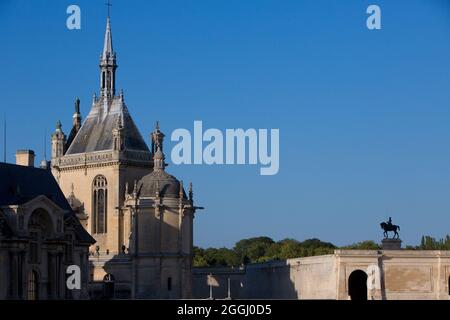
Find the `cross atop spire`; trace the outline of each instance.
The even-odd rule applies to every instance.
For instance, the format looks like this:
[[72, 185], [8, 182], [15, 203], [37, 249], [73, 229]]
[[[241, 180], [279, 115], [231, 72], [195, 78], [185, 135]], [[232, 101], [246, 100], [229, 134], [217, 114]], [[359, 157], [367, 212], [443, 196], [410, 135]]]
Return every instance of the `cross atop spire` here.
[[107, 16], [109, 19], [110, 15], [110, 10], [112, 6], [112, 3], [111, 5], [110, 0], [106, 0], [108, 1], [104, 4], [107, 6]]

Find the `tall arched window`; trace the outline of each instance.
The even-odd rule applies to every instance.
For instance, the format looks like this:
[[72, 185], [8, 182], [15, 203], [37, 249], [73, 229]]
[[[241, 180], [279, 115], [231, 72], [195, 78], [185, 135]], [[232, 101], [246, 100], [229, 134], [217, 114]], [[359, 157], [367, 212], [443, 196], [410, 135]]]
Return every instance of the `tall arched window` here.
[[105, 176], [99, 175], [94, 178], [93, 184], [93, 219], [92, 227], [93, 229], [93, 233], [100, 234], [108, 232], [107, 231], [107, 182]]
[[32, 270], [33, 271], [30, 271], [28, 276], [27, 293], [27, 299], [30, 300], [37, 300], [38, 298], [38, 277], [36, 271]]

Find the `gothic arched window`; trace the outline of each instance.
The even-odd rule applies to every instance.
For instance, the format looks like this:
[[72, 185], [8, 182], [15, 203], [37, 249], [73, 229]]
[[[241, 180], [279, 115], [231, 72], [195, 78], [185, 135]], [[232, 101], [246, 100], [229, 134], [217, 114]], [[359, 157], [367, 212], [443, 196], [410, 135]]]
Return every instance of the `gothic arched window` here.
[[37, 300], [38, 298], [38, 276], [36, 272], [37, 271], [31, 270], [33, 271], [30, 271], [28, 276], [27, 293], [27, 299], [30, 300]]
[[95, 177], [93, 184], [93, 203], [93, 224], [92, 222], [93, 233], [99, 234], [106, 233], [107, 231], [107, 181], [105, 177], [101, 175]]

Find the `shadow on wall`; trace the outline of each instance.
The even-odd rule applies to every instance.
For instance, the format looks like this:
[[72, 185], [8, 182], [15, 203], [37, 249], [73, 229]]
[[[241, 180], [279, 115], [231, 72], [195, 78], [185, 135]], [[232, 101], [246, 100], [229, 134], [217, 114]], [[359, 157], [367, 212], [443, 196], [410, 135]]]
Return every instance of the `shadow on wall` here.
[[[90, 288], [89, 293], [92, 300], [131, 299], [131, 266], [129, 254], [120, 254], [118, 255], [105, 256], [107, 255], [99, 256], [103, 259], [108, 258], [108, 261], [104, 262], [103, 269], [105, 273], [101, 281], [90, 281]], [[94, 257], [94, 261], [90, 261], [90, 268], [92, 274], [94, 271], [94, 264], [98, 262]]]
[[179, 229], [173, 226], [173, 221], [178, 221], [178, 216], [172, 213], [165, 213], [172, 223], [164, 222], [162, 225], [152, 212], [141, 211], [138, 221], [136, 233], [139, 238], [135, 241], [134, 236], [130, 236], [129, 248], [121, 248], [122, 254], [109, 254], [109, 250], [94, 252], [90, 262], [91, 274], [95, 271], [95, 281], [91, 281], [90, 290], [91, 299], [129, 299], [133, 297], [137, 299], [178, 299], [189, 295], [191, 285], [190, 281], [191, 259], [187, 254], [180, 254], [179, 250], [188, 248], [190, 243], [182, 238]]
[[210, 298], [217, 299], [298, 299], [298, 293], [295, 286], [295, 271], [295, 267], [287, 263], [287, 261], [277, 261], [268, 263], [252, 264], [242, 267], [204, 268], [194, 268], [193, 273], [193, 298], [198, 299], [206, 299]]

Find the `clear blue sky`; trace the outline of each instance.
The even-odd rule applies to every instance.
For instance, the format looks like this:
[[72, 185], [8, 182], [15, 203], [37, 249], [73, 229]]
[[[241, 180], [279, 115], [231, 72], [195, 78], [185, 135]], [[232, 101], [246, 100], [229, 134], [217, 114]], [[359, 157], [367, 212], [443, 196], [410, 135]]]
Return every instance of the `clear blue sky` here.
[[[201, 246], [231, 246], [241, 238], [266, 235], [277, 240], [288, 237], [300, 239], [315, 237], [341, 245], [368, 239], [381, 240], [380, 222], [390, 216], [401, 226], [401, 237], [407, 244], [417, 244], [423, 234], [439, 237], [449, 233], [450, 207], [450, 1], [438, 0], [344, 0], [247, 1], [237, 0], [180, 0], [134, 1], [114, 0], [112, 12], [114, 46], [118, 56], [118, 87], [124, 89], [127, 105], [143, 135], [147, 138], [157, 119], [168, 136], [176, 128], [192, 128], [194, 120], [202, 120], [206, 128], [279, 128], [281, 141], [280, 172], [275, 177], [260, 176], [258, 166], [169, 166], [168, 170], [182, 180], [194, 182], [196, 203], [207, 208], [196, 216], [195, 243]], [[30, 148], [36, 150], [38, 162], [42, 159], [44, 131], [48, 134], [47, 155], [49, 151], [50, 132], [59, 118], [67, 134], [70, 129], [74, 98], [80, 96], [83, 116], [89, 111], [92, 94], [99, 89], [98, 62], [104, 34], [106, 11], [103, 0], [52, 1], [0, 0], [0, 118], [5, 113], [8, 120], [8, 161], [13, 162], [15, 149]], [[368, 4], [379, 4], [382, 10], [382, 31], [370, 31], [365, 27]], [[82, 30], [70, 32], [66, 27], [66, 7], [77, 3], [82, 9]], [[174, 146], [168, 141], [167, 150]]]

